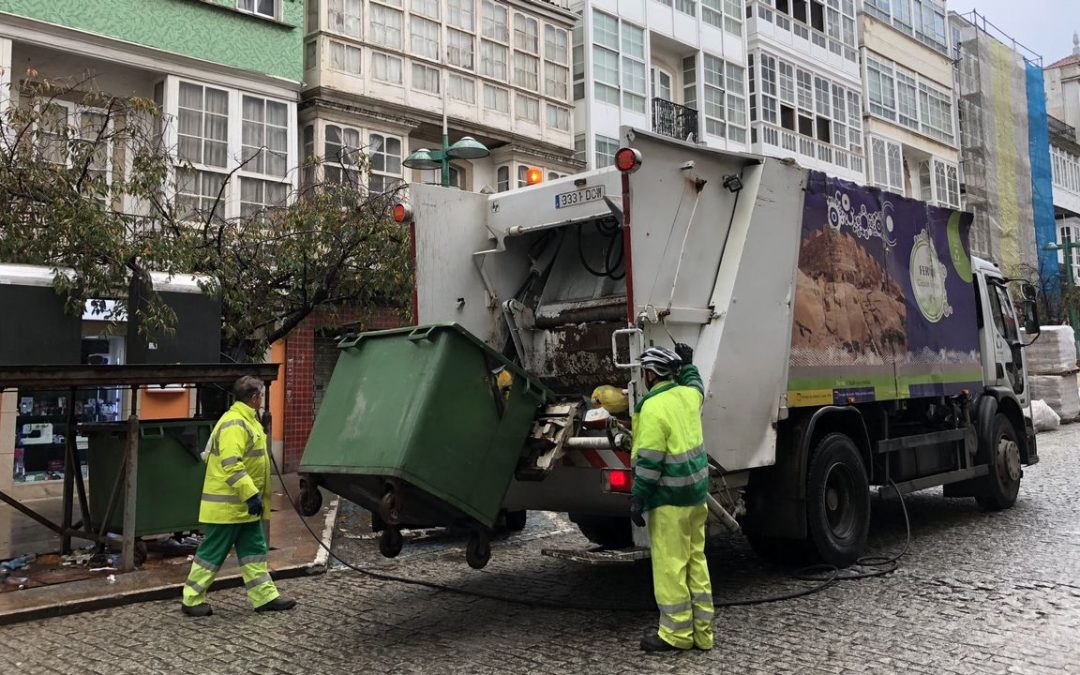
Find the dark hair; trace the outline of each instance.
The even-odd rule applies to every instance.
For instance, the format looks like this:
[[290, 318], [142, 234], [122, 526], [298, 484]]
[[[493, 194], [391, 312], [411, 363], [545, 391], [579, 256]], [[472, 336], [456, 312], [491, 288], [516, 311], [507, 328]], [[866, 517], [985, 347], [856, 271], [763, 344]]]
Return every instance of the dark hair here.
[[256, 378], [251, 376], [242, 376], [233, 384], [232, 393], [237, 401], [246, 402], [250, 401], [256, 394], [260, 393], [263, 387], [262, 382]]

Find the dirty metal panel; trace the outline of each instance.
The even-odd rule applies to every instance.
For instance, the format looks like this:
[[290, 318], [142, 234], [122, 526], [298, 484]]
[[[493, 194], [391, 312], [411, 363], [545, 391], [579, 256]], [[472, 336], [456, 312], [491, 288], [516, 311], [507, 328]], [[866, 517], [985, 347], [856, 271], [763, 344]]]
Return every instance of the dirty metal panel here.
[[[597, 386], [605, 384], [625, 386], [626, 373], [615, 368], [611, 356], [611, 333], [624, 326], [624, 321], [604, 322], [561, 326], [536, 334], [538, 359], [536, 375], [553, 390], [568, 395], [588, 396]], [[624, 353], [620, 358], [628, 358]]]

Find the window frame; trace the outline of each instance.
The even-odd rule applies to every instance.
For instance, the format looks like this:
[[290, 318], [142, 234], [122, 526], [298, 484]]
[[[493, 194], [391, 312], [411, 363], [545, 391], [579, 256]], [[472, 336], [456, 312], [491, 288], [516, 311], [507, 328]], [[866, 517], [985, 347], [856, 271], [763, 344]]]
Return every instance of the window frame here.
[[[272, 21], [280, 21], [281, 13], [281, 0], [268, 0], [273, 4], [272, 14], [267, 14], [259, 10], [262, 0], [236, 0], [234, 4], [236, 11]], [[250, 8], [244, 6], [250, 4]]]

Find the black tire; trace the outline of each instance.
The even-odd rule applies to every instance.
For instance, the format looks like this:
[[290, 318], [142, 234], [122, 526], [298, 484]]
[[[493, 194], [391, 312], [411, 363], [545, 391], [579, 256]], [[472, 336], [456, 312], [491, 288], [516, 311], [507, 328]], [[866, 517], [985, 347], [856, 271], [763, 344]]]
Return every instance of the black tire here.
[[302, 515], [306, 517], [310, 517], [319, 513], [322, 507], [323, 499], [320, 491], [318, 487], [312, 485], [307, 488], [301, 490], [298, 507]]
[[484, 568], [488, 564], [491, 554], [490, 541], [486, 532], [479, 532], [473, 534], [470, 538], [466, 550], [466, 561], [471, 568], [478, 570]]
[[401, 524], [400, 500], [395, 490], [389, 489], [383, 496], [380, 501], [380, 515], [382, 519], [386, 524], [394, 526]]
[[395, 558], [401, 551], [403, 547], [403, 537], [399, 529], [388, 527], [381, 532], [379, 538], [379, 548], [380, 552], [384, 557], [391, 558]]
[[527, 511], [523, 510], [518, 511], [506, 511], [504, 520], [506, 530], [512, 532], [520, 532], [525, 528], [527, 521]]
[[630, 518], [595, 516], [588, 516], [576, 514], [570, 514], [571, 521], [575, 523], [583, 535], [591, 542], [607, 549], [620, 549], [633, 547], [633, 537]]
[[865, 548], [870, 519], [870, 496], [868, 479], [858, 448], [849, 437], [841, 433], [832, 433], [821, 439], [811, 455], [807, 479], [807, 521], [811, 544], [822, 561], [843, 568], [855, 562]]
[[989, 474], [979, 481], [979, 494], [975, 498], [980, 507], [988, 511], [1003, 510], [1011, 507], [1016, 501], [1022, 475], [1020, 449], [1017, 433], [1009, 419], [1000, 413], [995, 416], [993, 428], [993, 437], [985, 447], [982, 458], [989, 468]]

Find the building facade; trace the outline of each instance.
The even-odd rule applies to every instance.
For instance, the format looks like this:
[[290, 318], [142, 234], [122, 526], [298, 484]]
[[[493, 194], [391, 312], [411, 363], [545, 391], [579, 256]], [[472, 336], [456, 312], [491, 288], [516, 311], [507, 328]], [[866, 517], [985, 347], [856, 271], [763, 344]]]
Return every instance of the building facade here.
[[865, 0], [859, 20], [860, 45], [866, 106], [866, 148], [868, 163], [867, 182], [884, 189], [945, 207], [960, 208], [959, 148], [953, 79], [953, 67], [946, 28], [946, 9], [944, 0]]
[[948, 24], [955, 57], [955, 88], [958, 105], [961, 158], [961, 191], [963, 207], [974, 214], [971, 238], [972, 253], [997, 263], [1008, 276], [1057, 278], [1057, 257], [1044, 246], [1055, 241], [1051, 188], [1049, 144], [1041, 57], [1002, 32], [987, 18], [975, 12], [962, 15], [950, 11]]
[[[1067, 242], [1074, 243], [1080, 242], [1080, 128], [1080, 40], [1080, 35], [1074, 34], [1072, 54], [1046, 67], [1045, 71], [1045, 86], [1049, 121], [1053, 186], [1053, 202], [1059, 243]], [[1071, 249], [1068, 258], [1074, 282], [1080, 282], [1080, 249]], [[1066, 264], [1066, 256], [1062, 253], [1058, 256], [1062, 264]]]
[[808, 168], [824, 171], [834, 176], [862, 183], [866, 181], [863, 89], [858, 53], [857, 16], [860, 6], [853, 0], [747, 0], [745, 11], [748, 33], [748, 63], [750, 67], [752, 151], [766, 155], [791, 158]]
[[[318, 168], [308, 168], [309, 181], [348, 179], [382, 191], [400, 181], [439, 182], [438, 171], [409, 171], [401, 162], [419, 148], [440, 149], [443, 115], [448, 119], [450, 142], [469, 135], [491, 150], [489, 158], [453, 161], [450, 170], [451, 185], [474, 191], [498, 191], [524, 184], [527, 170], [536, 166], [550, 178], [575, 172], [570, 91], [570, 34], [574, 16], [558, 4], [536, 0], [308, 0], [303, 68], [306, 87], [301, 115], [302, 161], [317, 160]], [[357, 175], [357, 152], [366, 154], [370, 167], [366, 176]]]
[[746, 44], [747, 30], [742, 0], [603, 0], [574, 4], [579, 19], [573, 35], [573, 90], [575, 105], [575, 149], [577, 158], [593, 169], [611, 164], [616, 150], [627, 142], [619, 137], [620, 127], [629, 126], [716, 148], [743, 151], [750, 149]]
[[[180, 207], [193, 211], [215, 207], [222, 216], [235, 217], [288, 200], [298, 182], [297, 106], [302, 85], [303, 0], [119, 0], [73, 3], [62, 0], [0, 0], [0, 108], [24, 104], [29, 90], [45, 82], [55, 83], [58, 93], [48, 104], [46, 119], [71, 128], [77, 134], [131, 121], [112, 118], [94, 104], [110, 96], [137, 97], [155, 101], [165, 113], [164, 142], [176, 160], [168, 188], [175, 191]], [[67, 392], [18, 391], [0, 394], [0, 488], [49, 514], [51, 500], [58, 506], [63, 463], [56, 441], [68, 430], [53, 419], [75, 409], [76, 421], [108, 421], [119, 417], [127, 394], [117, 391], [80, 392], [73, 401]], [[82, 363], [127, 363], [124, 340], [94, 316], [81, 319]], [[46, 530], [0, 508], [0, 559], [11, 553], [48, 549], [56, 543]], [[145, 419], [189, 416], [195, 397], [184, 389], [154, 391], [140, 396], [140, 416]], [[115, 180], [126, 169], [122, 147], [110, 147], [94, 169]], [[137, 205], [114, 201], [113, 207], [131, 213], [139, 211]], [[49, 161], [63, 161], [63, 149], [58, 149]], [[38, 128], [33, 142], [45, 139], [47, 132]], [[272, 444], [280, 456], [280, 433]], [[210, 355], [219, 352], [210, 341]], [[216, 199], [224, 184], [223, 200]]]

